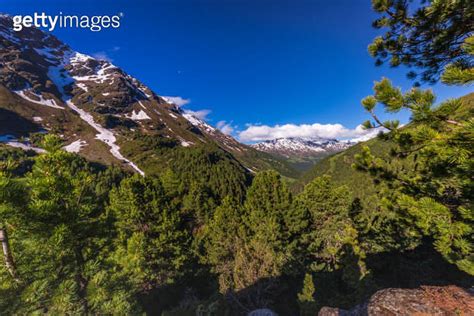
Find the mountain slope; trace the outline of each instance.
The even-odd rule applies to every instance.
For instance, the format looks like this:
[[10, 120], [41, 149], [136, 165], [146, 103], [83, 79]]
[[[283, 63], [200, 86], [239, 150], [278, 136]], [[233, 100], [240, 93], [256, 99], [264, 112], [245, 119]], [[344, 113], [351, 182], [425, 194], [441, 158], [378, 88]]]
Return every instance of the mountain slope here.
[[[0, 109], [10, 118], [2, 117], [5, 121], [0, 130], [1, 135], [26, 136], [28, 132], [50, 131], [61, 135], [69, 149], [76, 152], [90, 160], [106, 164], [116, 164], [143, 174], [144, 169], [156, 169], [145, 165], [146, 159], [134, 161], [140, 153], [129, 150], [136, 147], [129, 144], [141, 137], [148, 136], [164, 140], [170, 139], [175, 147], [196, 147], [216, 144], [219, 149], [232, 154], [232, 159], [237, 158], [242, 165], [252, 170], [273, 168], [273, 162], [278, 167], [281, 163], [273, 159], [259, 159], [255, 150], [240, 143], [158, 95], [142, 83], [108, 61], [96, 59], [73, 50], [53, 36], [34, 28], [25, 28], [19, 32], [12, 31], [12, 21], [10, 17], [2, 15], [0, 19]], [[291, 174], [292, 170], [288, 168], [287, 173]], [[125, 147], [130, 149], [124, 152]]]
[[[368, 146], [373, 154], [378, 157], [388, 157], [393, 144], [391, 142], [383, 140], [379, 138], [375, 138], [368, 141], [356, 144], [344, 151], [325, 158], [318, 163], [309, 171], [303, 175], [298, 181], [293, 184], [293, 190], [297, 191], [301, 191], [304, 185], [308, 183], [315, 178], [324, 175], [330, 175], [335, 182], [343, 185], [347, 185], [355, 196], [365, 200], [377, 192], [377, 187], [369, 174], [354, 170], [351, 166], [355, 161], [354, 156], [362, 151], [363, 146]], [[457, 109], [454, 119], [462, 120], [474, 117], [474, 93], [471, 93], [461, 98], [463, 102], [461, 107]]]
[[370, 176], [364, 173], [354, 170], [351, 166], [355, 161], [354, 156], [362, 151], [363, 146], [368, 146], [374, 154], [383, 156], [388, 154], [391, 145], [390, 143], [377, 138], [365, 142], [357, 144], [344, 151], [325, 158], [318, 162], [311, 170], [307, 172], [295, 183], [293, 187], [295, 191], [301, 191], [305, 185], [317, 177], [324, 175], [330, 175], [333, 180], [339, 184], [343, 184], [349, 187], [356, 197], [362, 197], [377, 192]]

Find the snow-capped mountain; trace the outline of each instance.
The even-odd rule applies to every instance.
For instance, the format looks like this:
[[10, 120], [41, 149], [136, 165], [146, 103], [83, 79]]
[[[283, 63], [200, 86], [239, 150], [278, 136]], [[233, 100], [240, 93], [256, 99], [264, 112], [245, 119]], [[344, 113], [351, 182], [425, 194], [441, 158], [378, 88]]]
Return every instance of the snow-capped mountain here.
[[254, 148], [260, 151], [275, 154], [289, 158], [292, 157], [314, 157], [337, 152], [342, 151], [355, 144], [354, 142], [348, 141], [341, 141], [334, 139], [310, 138], [305, 138], [292, 137], [288, 138], [280, 138], [272, 140], [269, 140], [251, 145]]
[[222, 133], [202, 120], [183, 110], [169, 99], [160, 96], [138, 80], [108, 61], [97, 59], [74, 50], [50, 34], [35, 28], [25, 28], [20, 32], [13, 31], [11, 18], [5, 15], [0, 15], [0, 136], [17, 137], [26, 135], [30, 132], [51, 131], [62, 136], [66, 144], [65, 149], [78, 153], [91, 160], [109, 164], [120, 164], [139, 173], [144, 174], [139, 161], [134, 161], [124, 148], [135, 139], [145, 136], [173, 140], [178, 146], [189, 147], [201, 144], [212, 143], [236, 157], [248, 168], [257, 169], [246, 157], [255, 157], [255, 150]]

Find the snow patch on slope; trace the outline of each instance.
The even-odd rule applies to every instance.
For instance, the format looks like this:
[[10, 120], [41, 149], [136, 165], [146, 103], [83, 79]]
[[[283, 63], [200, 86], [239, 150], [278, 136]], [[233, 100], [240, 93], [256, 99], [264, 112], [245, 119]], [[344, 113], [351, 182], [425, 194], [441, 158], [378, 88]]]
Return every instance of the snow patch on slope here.
[[131, 114], [128, 115], [124, 115], [128, 118], [136, 121], [143, 120], [150, 120], [151, 118], [142, 110], [136, 113], [134, 109]]
[[82, 148], [83, 147], [87, 145], [87, 142], [79, 139], [66, 146], [63, 147], [64, 150], [68, 152], [75, 153], [79, 153]]
[[75, 105], [69, 100], [67, 100], [66, 103], [69, 107], [78, 113], [82, 120], [86, 122], [97, 131], [100, 133], [96, 134], [96, 139], [98, 139], [106, 144], [110, 147], [110, 151], [113, 156], [119, 160], [124, 162], [129, 165], [139, 173], [143, 176], [145, 175], [143, 171], [136, 166], [133, 162], [124, 157], [120, 152], [120, 147], [116, 143], [116, 138], [113, 132], [103, 127], [99, 124], [95, 122], [93, 116], [89, 113]]
[[37, 153], [43, 153], [47, 152], [45, 150], [41, 148], [35, 147], [28, 143], [24, 143], [16, 141], [9, 141], [11, 142], [6, 142], [7, 145], [25, 150], [32, 150], [36, 152]]
[[86, 92], [88, 92], [88, 88], [84, 83], [76, 82], [76, 86], [77, 86]]
[[0, 142], [12, 147], [19, 148], [25, 150], [32, 150], [36, 152], [37, 153], [43, 153], [47, 152], [44, 149], [32, 146], [28, 141], [22, 142], [21, 142], [12, 135], [6, 134], [8, 135], [0, 135]]
[[[42, 95], [38, 94], [36, 94], [30, 89], [23, 89], [25, 90], [20, 90], [14, 91], [17, 95], [21, 97], [27, 101], [33, 103], [43, 105], [54, 108], [61, 109], [65, 109], [57, 104], [54, 99], [45, 99]], [[40, 100], [37, 100], [33, 99], [26, 94], [27, 93], [31, 94], [33, 95], [39, 99]]]
[[205, 130], [209, 133], [213, 133], [217, 130], [216, 129], [195, 116], [188, 112], [183, 112], [182, 115], [185, 118], [193, 125], [197, 127], [201, 128]]
[[185, 147], [189, 147], [195, 143], [191, 142], [185, 140], [181, 138], [180, 140], [181, 146]]

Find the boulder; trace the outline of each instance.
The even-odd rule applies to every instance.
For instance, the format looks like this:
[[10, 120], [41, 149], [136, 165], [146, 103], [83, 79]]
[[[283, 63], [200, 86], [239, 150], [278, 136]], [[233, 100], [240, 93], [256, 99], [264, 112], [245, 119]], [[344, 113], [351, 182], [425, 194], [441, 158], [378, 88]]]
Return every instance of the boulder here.
[[408, 289], [390, 288], [381, 290], [375, 293], [368, 301], [349, 310], [343, 310], [338, 308], [324, 307], [319, 312], [318, 316], [347, 316], [370, 315], [390, 316], [403, 315], [474, 315], [474, 296], [472, 292], [456, 286], [422, 286], [421, 288], [415, 289]]

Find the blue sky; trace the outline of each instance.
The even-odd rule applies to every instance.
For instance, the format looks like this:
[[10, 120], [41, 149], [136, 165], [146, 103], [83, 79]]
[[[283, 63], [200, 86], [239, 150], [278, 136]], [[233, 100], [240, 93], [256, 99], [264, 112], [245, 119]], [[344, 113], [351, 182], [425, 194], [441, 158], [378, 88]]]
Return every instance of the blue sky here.
[[[274, 129], [275, 125], [293, 124], [293, 131], [303, 124], [340, 124], [350, 130], [368, 118], [360, 105], [360, 99], [371, 93], [373, 81], [385, 76], [406, 90], [412, 84], [405, 77], [407, 70], [403, 68], [375, 67], [373, 60], [367, 53], [367, 46], [378, 33], [370, 25], [375, 16], [370, 7], [370, 0], [299, 1], [295, 0], [199, 0], [151, 1], [83, 0], [45, 1], [3, 0], [1, 10], [12, 15], [39, 12], [55, 15], [61, 12], [73, 15], [114, 15], [120, 12], [124, 14], [120, 28], [93, 32], [87, 30], [57, 29], [54, 34], [78, 51], [92, 55], [105, 57], [152, 88], [158, 95], [179, 96], [192, 101], [185, 107], [192, 110], [208, 110], [207, 121], [214, 125], [224, 126], [236, 136], [250, 126], [261, 125], [268, 127], [269, 138], [277, 130], [284, 133], [284, 129]], [[469, 92], [468, 88], [447, 87], [439, 84], [432, 87], [440, 100], [463, 95]], [[402, 121], [407, 121], [407, 114], [401, 114]], [[243, 141], [257, 140], [240, 136]], [[316, 132], [325, 133], [324, 127]]]

